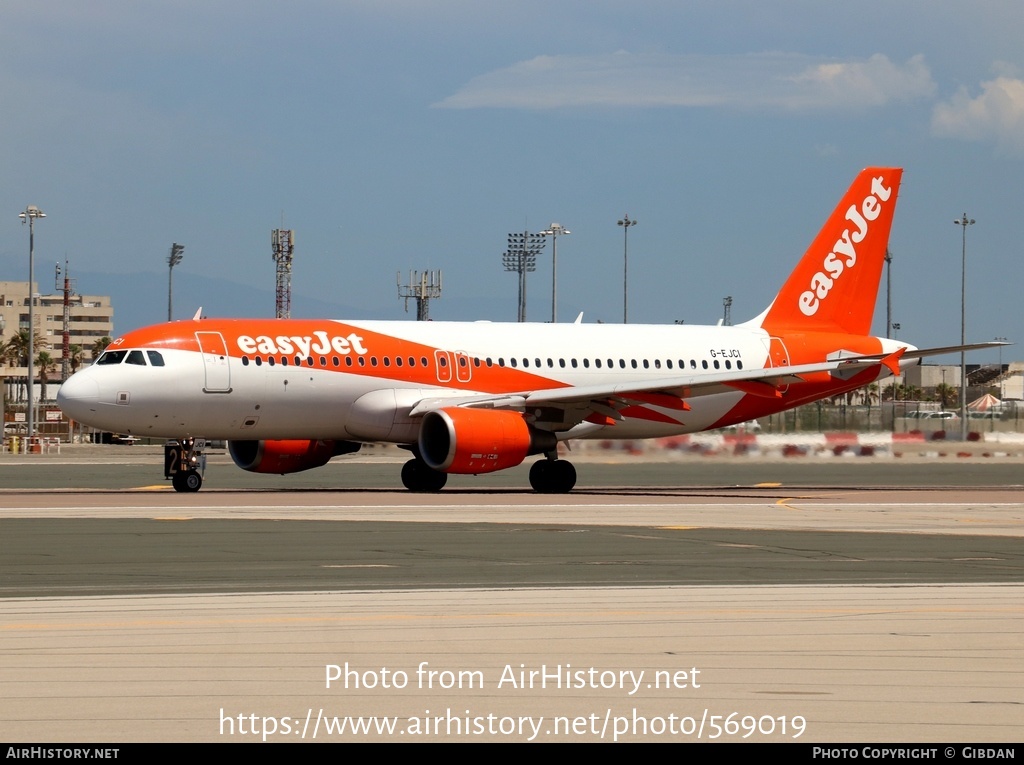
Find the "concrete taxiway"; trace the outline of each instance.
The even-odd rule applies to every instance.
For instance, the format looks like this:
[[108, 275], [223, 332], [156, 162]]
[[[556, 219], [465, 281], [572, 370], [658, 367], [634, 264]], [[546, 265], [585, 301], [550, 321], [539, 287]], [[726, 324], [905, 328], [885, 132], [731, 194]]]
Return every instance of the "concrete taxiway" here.
[[[412, 495], [379, 485], [395, 466], [362, 462], [352, 488], [216, 488], [253, 477], [219, 470], [198, 495], [178, 495], [163, 488], [148, 457], [127, 466], [65, 456], [70, 468], [50, 469], [51, 486], [36, 486], [39, 464], [0, 463], [0, 729], [10, 741], [446, 740], [705, 740], [967, 742], [1015, 742], [1024, 723], [1024, 495], [1017, 483], [1020, 465], [950, 461], [941, 466], [942, 481], [898, 486], [868, 463], [803, 468], [755, 462], [698, 463], [681, 482], [679, 465], [583, 465], [579, 493], [547, 498], [515, 488], [516, 474], [478, 489], [460, 482], [437, 496]], [[737, 470], [756, 467], [758, 481], [737, 485]], [[93, 475], [103, 485], [83, 488], [76, 476]], [[715, 481], [719, 468], [734, 479]]]

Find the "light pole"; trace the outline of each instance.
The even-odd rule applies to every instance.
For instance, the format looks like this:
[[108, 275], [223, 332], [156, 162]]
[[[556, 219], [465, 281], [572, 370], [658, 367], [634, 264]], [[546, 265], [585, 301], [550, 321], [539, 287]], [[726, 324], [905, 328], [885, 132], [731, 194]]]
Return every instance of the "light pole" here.
[[[975, 223], [975, 219], [969, 219], [965, 212], [960, 219], [954, 219], [954, 224], [962, 227], [962, 273], [961, 296], [961, 345], [965, 345], [965, 292], [966, 270], [966, 228]], [[966, 403], [967, 387], [965, 352], [961, 349], [961, 386], [960, 395], [961, 441], [967, 441], [967, 434]]]
[[29, 325], [27, 379], [27, 428], [26, 435], [30, 440], [34, 435], [35, 424], [34, 407], [34, 337], [35, 333], [34, 322], [34, 293], [33, 289], [34, 277], [34, 220], [46, 217], [44, 213], [35, 205], [28, 205], [23, 213], [18, 214], [23, 224], [28, 221], [30, 234], [29, 245], [29, 308], [28, 319]]
[[551, 236], [553, 246], [552, 273], [552, 311], [551, 322], [556, 324], [557, 320], [557, 237], [572, 234], [569, 230], [564, 228], [561, 224], [555, 222], [546, 230], [539, 233], [543, 236]]
[[[894, 376], [893, 381], [892, 411], [893, 423], [892, 428], [895, 433], [896, 405], [897, 383], [898, 377]], [[901, 323], [895, 322], [891, 324], [893, 336], [895, 340], [898, 332], [901, 328]], [[906, 388], [906, 379], [904, 375], [903, 379], [902, 388], [904, 392], [904, 401], [906, 398], [905, 394]], [[906, 418], [906, 407], [904, 402], [903, 412], [904, 422]]]
[[167, 261], [169, 266], [168, 304], [168, 322], [173, 321], [172, 312], [172, 307], [173, 303], [172, 294], [172, 290], [173, 268], [181, 262], [183, 257], [184, 246], [173, 242]]
[[623, 324], [628, 323], [628, 231], [630, 227], [638, 224], [636, 219], [631, 220], [627, 214], [616, 223], [624, 229], [624, 258], [623, 303]]
[[891, 265], [893, 258], [891, 252], [887, 249], [884, 258], [886, 265], [886, 337], [891, 339], [892, 335], [892, 314], [891, 291]]
[[999, 369], [1000, 391], [1000, 404], [1005, 395], [1002, 359], [1002, 344], [1009, 343], [1008, 338], [1000, 336], [994, 338], [994, 341], [1001, 343], [999, 347], [999, 363], [998, 361]]

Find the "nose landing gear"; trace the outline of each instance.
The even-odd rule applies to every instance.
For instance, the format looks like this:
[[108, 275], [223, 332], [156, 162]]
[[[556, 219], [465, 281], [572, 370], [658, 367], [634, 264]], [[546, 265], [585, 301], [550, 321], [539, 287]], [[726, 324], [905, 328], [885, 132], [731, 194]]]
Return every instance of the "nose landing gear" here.
[[206, 440], [187, 438], [176, 441], [170, 441], [165, 444], [165, 478], [170, 478], [174, 489], [179, 492], [198, 492], [202, 485], [205, 468], [205, 457], [202, 453]]

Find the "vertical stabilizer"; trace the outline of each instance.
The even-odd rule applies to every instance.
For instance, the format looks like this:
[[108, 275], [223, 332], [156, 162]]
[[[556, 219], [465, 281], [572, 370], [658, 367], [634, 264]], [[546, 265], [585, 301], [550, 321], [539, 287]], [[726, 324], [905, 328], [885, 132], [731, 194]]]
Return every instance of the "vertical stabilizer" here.
[[857, 177], [785, 283], [760, 324], [774, 336], [784, 330], [813, 331], [831, 331], [862, 335], [869, 335], [902, 173], [902, 168], [875, 168], [864, 169]]

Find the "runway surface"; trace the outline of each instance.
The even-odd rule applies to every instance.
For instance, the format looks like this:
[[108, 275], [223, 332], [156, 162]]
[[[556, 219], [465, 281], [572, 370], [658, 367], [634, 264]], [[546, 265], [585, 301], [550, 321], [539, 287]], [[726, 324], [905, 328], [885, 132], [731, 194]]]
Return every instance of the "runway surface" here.
[[[581, 492], [546, 498], [518, 489], [514, 472], [483, 486], [460, 482], [438, 495], [412, 495], [380, 486], [397, 466], [365, 462], [341, 492], [307, 484], [275, 492], [258, 476], [210, 469], [203, 492], [180, 496], [163, 488], [148, 457], [123, 465], [68, 459], [68, 466], [0, 463], [0, 726], [9, 741], [411, 740], [707, 740], [965, 742], [1015, 742], [1024, 728], [1024, 501], [1015, 464], [945, 462], [941, 484], [894, 485], [886, 465], [803, 467], [734, 461], [722, 466], [700, 463], [680, 482], [680, 466], [581, 465]], [[741, 485], [713, 479], [739, 470], [763, 480]], [[254, 478], [261, 488], [240, 488], [235, 482]], [[606, 480], [582, 481], [590, 471]]]

